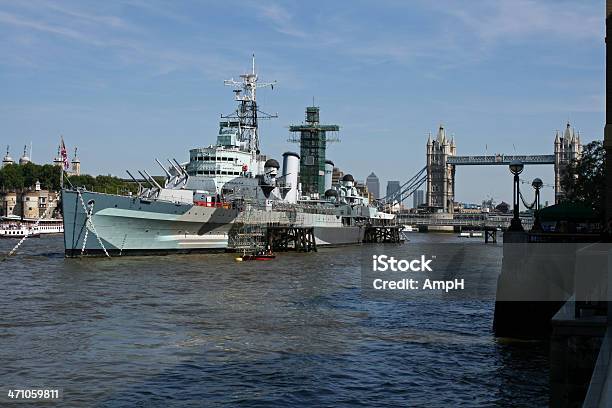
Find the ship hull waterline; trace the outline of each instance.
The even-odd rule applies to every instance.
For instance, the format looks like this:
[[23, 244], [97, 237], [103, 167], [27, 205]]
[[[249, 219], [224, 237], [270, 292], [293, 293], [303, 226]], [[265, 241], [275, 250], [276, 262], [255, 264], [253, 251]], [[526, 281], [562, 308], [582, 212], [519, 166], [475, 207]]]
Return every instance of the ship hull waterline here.
[[[228, 243], [230, 231], [240, 214], [239, 210], [234, 208], [216, 208], [143, 199], [135, 196], [123, 196], [84, 191], [62, 190], [62, 210], [64, 221], [65, 257], [99, 256], [149, 255], [229, 252]], [[326, 247], [362, 244], [364, 236], [364, 228], [357, 226], [343, 226], [339, 224], [319, 225], [315, 223], [313, 227], [317, 246]], [[87, 223], [87, 211], [91, 211], [91, 223]]]

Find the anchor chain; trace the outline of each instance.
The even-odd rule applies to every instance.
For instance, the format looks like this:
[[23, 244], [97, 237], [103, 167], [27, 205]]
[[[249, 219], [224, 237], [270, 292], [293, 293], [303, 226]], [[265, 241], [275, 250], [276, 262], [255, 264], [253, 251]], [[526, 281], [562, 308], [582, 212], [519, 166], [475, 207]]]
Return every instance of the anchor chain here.
[[[95, 202], [92, 202], [88, 210], [85, 203], [80, 190], [77, 190], [81, 203], [86, 214], [86, 225], [89, 225], [93, 233], [96, 237], [105, 254], [106, 257], [111, 258], [97, 232], [92, 218], [93, 210]], [[86, 229], [83, 244], [81, 252], [81, 257], [84, 253], [89, 230], [87, 227]]]

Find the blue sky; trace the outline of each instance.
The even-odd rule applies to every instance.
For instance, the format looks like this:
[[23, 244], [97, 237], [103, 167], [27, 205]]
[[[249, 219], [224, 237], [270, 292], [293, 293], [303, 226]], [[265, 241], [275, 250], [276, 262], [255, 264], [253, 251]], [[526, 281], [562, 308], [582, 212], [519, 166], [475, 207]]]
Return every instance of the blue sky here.
[[[372, 170], [381, 178], [383, 189], [388, 179], [406, 180], [424, 165], [426, 135], [441, 123], [455, 136], [460, 154], [495, 153], [552, 153], [555, 128], [560, 130], [569, 119], [586, 141], [602, 138], [604, 119], [604, 1], [527, 0], [297, 1], [238, 1], [208, 2], [135, 0], [104, 2], [69, 1], [61, 2], [0, 0], [0, 145], [11, 144], [12, 156], [19, 156], [25, 144], [33, 143], [34, 162], [51, 161], [61, 133], [70, 148], [78, 144], [84, 172], [123, 175], [124, 169], [146, 168], [158, 172], [153, 157], [187, 160], [189, 148], [214, 142], [219, 114], [233, 110], [232, 93], [221, 81], [246, 71], [254, 51], [261, 79], [279, 81], [273, 91], [265, 90], [258, 94], [262, 110], [278, 114], [280, 118], [261, 125], [263, 151], [274, 157], [298, 147], [287, 142], [289, 124], [302, 122], [304, 107], [315, 99], [324, 122], [341, 124], [341, 143], [330, 146], [328, 156], [340, 167], [363, 180]], [[460, 167], [457, 172], [457, 200], [475, 202], [492, 195], [497, 201], [511, 201], [511, 179], [505, 167]], [[552, 166], [538, 166], [525, 169], [526, 180], [538, 176], [552, 185]], [[552, 200], [551, 188], [544, 190], [544, 199]]]

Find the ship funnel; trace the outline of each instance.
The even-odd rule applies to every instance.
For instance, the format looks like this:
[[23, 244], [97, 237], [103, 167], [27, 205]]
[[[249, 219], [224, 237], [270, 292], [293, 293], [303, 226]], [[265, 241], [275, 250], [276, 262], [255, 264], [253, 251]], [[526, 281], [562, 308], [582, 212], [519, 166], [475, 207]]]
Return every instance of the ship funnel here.
[[333, 172], [334, 164], [331, 160], [326, 160], [325, 163], [325, 172], [324, 179], [325, 191], [331, 190], [332, 186], [332, 176]]
[[297, 153], [291, 152], [285, 152], [283, 155], [283, 168], [282, 173], [285, 185], [284, 191], [286, 192], [284, 198], [288, 203], [297, 203], [298, 193], [298, 180], [300, 157]]

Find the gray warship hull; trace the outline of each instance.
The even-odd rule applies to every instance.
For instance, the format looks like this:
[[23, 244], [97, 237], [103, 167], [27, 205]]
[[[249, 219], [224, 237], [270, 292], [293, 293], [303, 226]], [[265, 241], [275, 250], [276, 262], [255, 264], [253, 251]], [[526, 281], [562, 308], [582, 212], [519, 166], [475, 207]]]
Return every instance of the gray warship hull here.
[[[204, 207], [198, 205], [146, 199], [134, 196], [124, 196], [74, 190], [62, 190], [62, 206], [64, 226], [65, 255], [69, 257], [80, 256], [103, 256], [107, 252], [111, 255], [144, 255], [178, 253], [222, 252], [229, 250], [228, 242], [232, 229], [245, 213], [238, 208], [226, 207]], [[322, 246], [333, 246], [361, 244], [364, 236], [364, 228], [360, 226], [343, 226], [336, 216], [323, 214], [299, 214], [302, 225], [313, 227], [317, 245]], [[272, 210], [255, 214], [255, 218], [276, 223], [295, 223], [295, 213], [285, 213]]]

